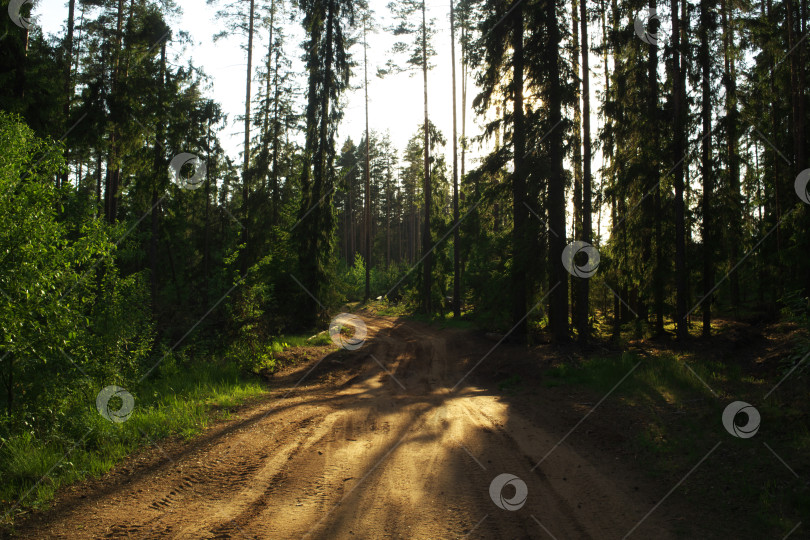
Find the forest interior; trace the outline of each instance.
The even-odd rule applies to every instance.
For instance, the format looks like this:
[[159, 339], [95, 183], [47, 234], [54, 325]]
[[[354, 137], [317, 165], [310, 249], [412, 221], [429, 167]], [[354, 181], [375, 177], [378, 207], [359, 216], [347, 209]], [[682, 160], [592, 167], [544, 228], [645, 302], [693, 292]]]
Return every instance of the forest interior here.
[[0, 538], [523, 538], [810, 539], [810, 157], [808, 0], [278, 0], [3, 0], [0, 15]]

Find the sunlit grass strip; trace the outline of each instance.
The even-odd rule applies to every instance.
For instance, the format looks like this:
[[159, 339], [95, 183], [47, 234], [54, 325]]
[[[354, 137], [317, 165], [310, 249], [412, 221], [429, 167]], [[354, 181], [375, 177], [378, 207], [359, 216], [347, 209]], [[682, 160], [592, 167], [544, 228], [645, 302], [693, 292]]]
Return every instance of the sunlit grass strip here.
[[[207, 426], [215, 414], [227, 414], [228, 410], [266, 392], [265, 388], [257, 381], [243, 379], [235, 365], [218, 363], [196, 365], [191, 369], [162, 378], [133, 391], [136, 398], [136, 406], [131, 417], [124, 423], [116, 424], [104, 419], [95, 409], [93, 403], [73, 404], [66, 429], [52, 440], [42, 441], [29, 432], [10, 437], [0, 449], [0, 468], [3, 480], [0, 490], [0, 506], [3, 514], [19, 501], [18, 510], [28, 508], [42, 508], [50, 502], [59, 487], [73, 483], [87, 477], [103, 474], [129, 454], [141, 447], [169, 436], [191, 437]], [[63, 460], [66, 451], [89, 429], [91, 434]], [[23, 500], [19, 499], [46, 474], [49, 475]], [[4, 520], [7, 525], [14, 516], [10, 515]]]

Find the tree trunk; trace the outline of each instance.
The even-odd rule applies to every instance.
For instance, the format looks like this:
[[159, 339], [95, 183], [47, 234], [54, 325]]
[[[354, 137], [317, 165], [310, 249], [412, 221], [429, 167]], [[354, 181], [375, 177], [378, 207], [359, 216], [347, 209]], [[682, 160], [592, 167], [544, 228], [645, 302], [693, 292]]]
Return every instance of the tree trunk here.
[[[328, 1], [325, 42], [326, 47], [323, 59], [323, 75], [322, 79], [318, 142], [315, 163], [315, 172], [312, 190], [313, 194], [313, 204], [317, 203], [326, 197], [328, 193], [326, 186], [327, 175], [329, 174], [329, 142], [330, 98], [332, 91], [333, 60], [333, 40], [335, 9], [335, 1]], [[320, 298], [324, 280], [324, 253], [329, 249], [321, 234], [324, 228], [324, 215], [331, 210], [329, 203], [324, 199], [312, 213], [312, 225], [314, 229], [314, 238], [310, 255], [314, 264], [311, 268], [313, 272], [310, 278], [310, 289], [315, 296]]]
[[[211, 166], [211, 118], [210, 114], [208, 119], [207, 140], [208, 149], [206, 165], [205, 201], [204, 220], [204, 235], [203, 258], [203, 277], [204, 281], [203, 296], [203, 305], [209, 306], [210, 284], [210, 216], [210, 190], [211, 184], [210, 180]], [[209, 105], [213, 104], [209, 100]]]
[[453, 139], [452, 143], [453, 151], [453, 224], [454, 228], [453, 261], [454, 275], [453, 298], [453, 312], [456, 319], [460, 318], [460, 307], [461, 303], [460, 292], [460, 267], [459, 204], [458, 165], [457, 130], [456, 84], [455, 39], [455, 20], [453, 4], [454, 0], [450, 0], [451, 49], [452, 79]]
[[[548, 137], [551, 166], [548, 187], [548, 200], [549, 228], [557, 232], [549, 239], [550, 287], [555, 289], [551, 292], [549, 318], [553, 338], [557, 342], [568, 341], [568, 324], [567, 273], [560, 261], [566, 244], [566, 226], [565, 213], [566, 209], [564, 169], [563, 133], [562, 129], [553, 129]], [[556, 0], [546, 2], [546, 18], [548, 26], [549, 40], [545, 53], [550, 65], [548, 105], [550, 126], [556, 126], [562, 121], [562, 94], [559, 63], [560, 33], [556, 10]]]
[[[592, 172], [591, 168], [592, 152], [590, 134], [590, 94], [589, 51], [586, 0], [580, 0], [581, 19], [582, 63], [583, 137], [583, 180], [582, 191], [583, 195], [582, 204], [582, 231], [581, 240], [588, 243], [592, 242]], [[587, 341], [590, 334], [589, 311], [589, 283], [588, 279], [582, 279], [579, 288], [579, 326], [578, 331], [581, 341]]]
[[96, 187], [96, 201], [98, 208], [97, 213], [97, 217], [101, 217], [103, 205], [102, 204], [102, 163], [103, 159], [102, 152], [99, 148], [96, 155], [96, 169], [95, 173]]
[[787, 17], [787, 24], [788, 50], [792, 51], [789, 58], [790, 63], [791, 99], [791, 134], [794, 147], [793, 154], [797, 162], [800, 161], [800, 156], [804, 150], [801, 143], [800, 128], [802, 121], [800, 117], [800, 101], [804, 99], [799, 93], [800, 89], [799, 80], [799, 53], [793, 49], [796, 45], [796, 8], [793, 0], [786, 0], [785, 4]]
[[[275, 12], [275, 1], [271, 1], [270, 14], [265, 83], [265, 101], [262, 107], [263, 116], [262, 125], [262, 158], [261, 162], [265, 169], [260, 171], [263, 181], [262, 191], [266, 194], [269, 189], [271, 193], [271, 224], [275, 223], [273, 200], [275, 192], [272, 186], [274, 182], [274, 171], [270, 171], [270, 150], [269, 145], [273, 145], [273, 159], [275, 159], [275, 150], [278, 134], [273, 131], [276, 125], [276, 115], [277, 107], [274, 102], [273, 124], [270, 123], [271, 77], [273, 73], [273, 47]], [[275, 77], [272, 77], [273, 85], [277, 82]]]
[[365, 202], [364, 212], [365, 276], [365, 289], [364, 298], [367, 303], [370, 298], [370, 278], [371, 256], [371, 227], [370, 222], [371, 218], [370, 205], [370, 140], [369, 123], [368, 90], [367, 51], [368, 46], [366, 32], [367, 34], [367, 13], [363, 15], [364, 64], [365, 113], [366, 148], [365, 163], [365, 188], [364, 192]]
[[391, 188], [390, 155], [389, 154], [388, 161], [389, 159], [388, 166], [386, 170], [386, 216], [385, 220], [386, 226], [386, 249], [385, 268], [388, 269], [390, 265], [391, 255], [391, 195], [392, 197]]
[[279, 207], [281, 203], [278, 169], [279, 154], [280, 152], [279, 148], [281, 132], [279, 117], [279, 102], [281, 95], [279, 76], [279, 54], [276, 53], [274, 76], [274, 110], [273, 117], [272, 142], [273, 146], [271, 164], [271, 200], [272, 204], [271, 213], [271, 221], [272, 225], [279, 225]]
[[123, 42], [123, 0], [118, 0], [116, 24], [116, 50], [112, 81], [110, 110], [112, 121], [111, 138], [106, 179], [105, 202], [105, 212], [108, 222], [113, 223], [117, 220], [117, 205], [120, 171], [118, 148], [119, 128], [118, 123], [121, 112], [121, 100], [119, 95], [120, 83], [120, 64]]
[[[72, 75], [74, 30], [75, 4], [75, 0], [69, 0], [68, 11], [67, 29], [65, 43], [65, 71], [64, 94], [65, 101], [63, 108], [65, 131], [69, 127], [70, 111], [70, 105], [73, 92]], [[68, 166], [62, 174], [57, 187], [65, 185], [68, 178]], [[69, 149], [66, 145], [65, 154], [66, 165], [69, 165], [68, 154], [69, 156]]]
[[[572, 0], [572, 68], [574, 75], [576, 88], [574, 104], [573, 155], [572, 166], [574, 170], [573, 221], [572, 238], [581, 239], [582, 229], [582, 154], [581, 138], [582, 132], [581, 91], [580, 63], [579, 59], [581, 51], [579, 42], [580, 20], [579, 5], [584, 4], [585, 0]], [[571, 309], [571, 320], [575, 323], [578, 333], [580, 330], [580, 313], [579, 308], [580, 280], [573, 276], [569, 276], [571, 287], [570, 295]]]
[[703, 245], [703, 291], [704, 297], [702, 307], [703, 322], [702, 335], [708, 338], [711, 334], [711, 292], [714, 285], [713, 242], [713, 234], [712, 223], [713, 215], [711, 205], [712, 201], [713, 185], [710, 148], [711, 140], [711, 107], [710, 66], [708, 30], [711, 6], [709, 0], [700, 0], [700, 37], [699, 56], [702, 74], [701, 89], [702, 98], [701, 113], [703, 135], [701, 145], [701, 171], [703, 182], [702, 207], [703, 213], [701, 237]]
[[[728, 243], [729, 269], [740, 259], [740, 245], [742, 241], [740, 235], [742, 210], [740, 196], [740, 161], [737, 125], [737, 75], [732, 56], [734, 45], [734, 31], [727, 0], [720, 0], [720, 6], [723, 28], [723, 81], [726, 92], [726, 151], [728, 167], [729, 211]], [[740, 304], [740, 280], [738, 272], [732, 272], [729, 278], [729, 284], [731, 291], [731, 307], [736, 311]]]
[[525, 150], [526, 142], [523, 95], [524, 81], [524, 13], [522, 5], [517, 5], [513, 13], [512, 47], [513, 51], [513, 116], [514, 170], [512, 184], [513, 200], [512, 269], [512, 321], [515, 326], [513, 333], [514, 339], [525, 342], [527, 331], [526, 315], [527, 311], [527, 248], [528, 244], [527, 231], [527, 189], [525, 173]]
[[242, 273], [246, 273], [249, 264], [250, 243], [249, 245], [250, 213], [249, 203], [250, 187], [249, 171], [250, 159], [250, 125], [252, 68], [252, 56], [255, 10], [255, 0], [250, 0], [249, 11], [247, 54], [246, 83], [245, 113], [244, 124], [243, 171], [243, 217], [242, 240], [245, 246], [242, 256]]
[[[316, 28], [309, 32], [309, 39], [307, 43], [306, 62], [308, 78], [306, 117], [306, 138], [301, 167], [301, 203], [298, 216], [302, 221], [300, 227], [297, 231], [298, 255], [298, 265], [304, 279], [311, 287], [314, 273], [313, 268], [312, 253], [313, 249], [312, 226], [313, 216], [303, 220], [314, 202], [318, 200], [313, 188], [314, 164], [314, 156], [317, 149], [317, 129], [319, 94], [318, 82], [320, 78], [320, 57], [319, 50], [321, 43], [321, 29]], [[315, 323], [318, 305], [306, 294], [301, 297], [302, 307], [301, 325], [310, 325]]]
[[432, 197], [430, 175], [430, 142], [428, 108], [428, 91], [427, 74], [428, 70], [427, 53], [426, 0], [422, 0], [421, 8], [422, 12], [422, 65], [424, 89], [424, 200], [425, 204], [424, 215], [424, 227], [422, 233], [423, 269], [424, 292], [423, 307], [425, 313], [430, 314], [432, 310], [431, 299], [432, 277], [431, 228], [430, 224]]
[[465, 174], [467, 144], [466, 137], [466, 106], [467, 68], [467, 40], [468, 11], [469, 7], [465, 5], [461, 13], [461, 22], [460, 20], [462, 45], [461, 50], [461, 152], [460, 175], [461, 180], [463, 181]]
[[674, 60], [673, 81], [674, 128], [673, 139], [673, 160], [676, 164], [674, 171], [675, 203], [675, 244], [676, 300], [676, 336], [682, 340], [688, 337], [688, 328], [686, 316], [686, 304], [687, 290], [685, 253], [686, 249], [685, 234], [684, 187], [684, 167], [683, 163], [685, 130], [685, 92], [681, 66], [681, 25], [678, 0], [671, 0], [672, 34]]
[[[151, 294], [153, 314], [158, 315], [158, 269], [157, 250], [159, 227], [158, 193], [160, 188], [160, 181], [165, 172], [163, 165], [163, 161], [161, 141], [164, 136], [165, 129], [164, 120], [164, 113], [161, 108], [158, 117], [158, 123], [155, 137], [154, 154], [154, 175], [152, 184], [151, 203], [151, 231], [150, 244]], [[166, 40], [162, 40], [161, 47], [160, 79], [158, 93], [158, 101], [162, 105], [165, 82], [166, 50]]]
[[[654, 159], [650, 164], [648, 184], [654, 186], [652, 199], [654, 228], [653, 235], [655, 263], [652, 282], [653, 288], [653, 309], [655, 313], [655, 320], [654, 327], [655, 335], [659, 336], [664, 333], [664, 267], [663, 250], [662, 213], [659, 160]], [[658, 46], [652, 42], [649, 46], [648, 67], [648, 118], [651, 126], [652, 148], [659, 148], [659, 133], [660, 129], [658, 107]], [[656, 0], [649, 0], [648, 7], [651, 11], [656, 9]]]

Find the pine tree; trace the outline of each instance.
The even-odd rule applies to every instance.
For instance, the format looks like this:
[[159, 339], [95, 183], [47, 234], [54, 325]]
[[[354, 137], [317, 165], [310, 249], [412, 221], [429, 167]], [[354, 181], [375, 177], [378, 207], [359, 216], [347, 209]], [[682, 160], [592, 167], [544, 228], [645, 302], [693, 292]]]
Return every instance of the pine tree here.
[[682, 65], [684, 61], [685, 39], [682, 39], [681, 19], [678, 0], [671, 0], [673, 61], [672, 66], [673, 130], [672, 160], [674, 164], [675, 212], [675, 260], [676, 306], [675, 310], [676, 334], [679, 339], [685, 339], [688, 335], [687, 307], [686, 244], [684, 188], [684, 160], [686, 132], [686, 93]]
[[433, 311], [432, 300], [432, 278], [433, 240], [431, 229], [432, 188], [430, 184], [432, 159], [430, 153], [431, 148], [428, 107], [428, 73], [432, 67], [428, 61], [436, 54], [431, 42], [435, 32], [435, 20], [427, 20], [425, 0], [403, 0], [397, 3], [391, 3], [387, 6], [398, 23], [390, 29], [395, 36], [412, 36], [412, 43], [396, 42], [393, 53], [407, 53], [406, 66], [400, 66], [389, 59], [386, 68], [378, 71], [380, 75], [400, 72], [411, 69], [419, 69], [423, 77], [424, 119], [422, 132], [424, 139], [422, 146], [424, 154], [423, 179], [424, 214], [422, 232], [422, 311], [429, 314]]
[[[346, 27], [354, 24], [353, 4], [348, 0], [300, 0], [300, 7], [304, 13], [303, 25], [307, 34], [306, 55], [307, 72], [309, 79], [306, 115], [306, 139], [301, 174], [302, 197], [299, 212], [300, 225], [295, 229], [298, 244], [299, 266], [303, 285], [315, 298], [326, 299], [330, 294], [328, 285], [332, 277], [334, 220], [332, 209], [332, 198], [336, 179], [333, 164], [335, 155], [334, 136], [336, 126], [342, 116], [339, 99], [344, 90], [348, 87], [351, 61], [348, 51], [351, 41]], [[302, 324], [309, 326], [317, 321], [319, 310], [315, 300], [306, 293], [303, 297]]]

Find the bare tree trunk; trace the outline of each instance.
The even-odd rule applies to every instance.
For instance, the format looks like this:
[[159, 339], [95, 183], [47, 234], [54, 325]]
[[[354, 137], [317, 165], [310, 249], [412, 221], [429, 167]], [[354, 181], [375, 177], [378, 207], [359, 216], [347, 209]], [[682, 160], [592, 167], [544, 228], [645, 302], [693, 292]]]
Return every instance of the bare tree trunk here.
[[681, 69], [682, 58], [681, 33], [681, 25], [678, 0], [671, 0], [672, 20], [672, 33], [674, 62], [673, 87], [674, 129], [673, 160], [676, 164], [674, 171], [675, 203], [675, 230], [676, 316], [676, 336], [682, 340], [688, 337], [688, 329], [686, 317], [686, 303], [687, 291], [685, 253], [686, 249], [685, 234], [684, 187], [684, 168], [683, 164], [685, 129], [684, 115], [685, 99], [684, 82]]
[[[108, 160], [106, 189], [105, 194], [105, 213], [108, 221], [113, 224], [117, 219], [117, 204], [120, 173], [120, 166], [118, 152], [119, 137], [117, 121], [113, 119], [110, 148]], [[120, 98], [118, 94], [120, 86], [120, 61], [123, 43], [123, 0], [118, 0], [116, 31], [116, 50], [111, 92], [112, 98], [111, 107], [114, 111], [112, 115], [116, 119], [120, 113]]]
[[[272, 185], [267, 185], [273, 183], [273, 174], [269, 169], [268, 156], [270, 155], [269, 145], [272, 144], [275, 150], [275, 144], [278, 134], [272, 135], [273, 140], [269, 141], [271, 127], [270, 122], [271, 78], [273, 71], [272, 66], [275, 11], [275, 1], [271, 1], [270, 10], [269, 33], [268, 41], [265, 81], [265, 100], [262, 110], [263, 115], [262, 128], [262, 164], [269, 170], [261, 170], [263, 181], [262, 189], [265, 194], [268, 188], [272, 190]], [[271, 197], [271, 223], [275, 223], [274, 214], [274, 210]], [[275, 128], [276, 114], [277, 108], [274, 105], [273, 128]], [[276, 82], [275, 76], [272, 82]]]
[[390, 181], [391, 183], [390, 170], [390, 156], [389, 159], [388, 167], [386, 171], [386, 264], [386, 270], [389, 269], [391, 256], [391, 218], [390, 214], [391, 198], [391, 188]]
[[[806, 49], [806, 44], [804, 38], [807, 34], [808, 0], [801, 0], [800, 29], [802, 40], [796, 53], [799, 67], [799, 86], [798, 93], [800, 97], [799, 106], [799, 117], [800, 121], [797, 129], [799, 140], [797, 159], [797, 170], [803, 170], [808, 167], [807, 148], [807, 103], [805, 95], [807, 86], [806, 81], [806, 70], [807, 58], [805, 53]], [[810, 273], [805, 271], [805, 294], [810, 296]], [[805, 232], [810, 228], [810, 213], [806, 213], [805, 218]], [[807, 235], [805, 235], [805, 251], [809, 249]]]
[[[580, 30], [580, 17], [578, 5], [586, 0], [573, 0], [571, 5], [572, 25], [572, 68], [575, 75], [576, 93], [574, 102], [573, 143], [573, 158], [572, 166], [574, 170], [574, 181], [572, 238], [580, 239], [582, 232], [582, 156], [581, 135], [582, 115], [580, 97], [581, 87], [580, 66], [579, 58], [580, 52], [579, 34]], [[579, 279], [569, 275], [571, 287], [570, 295], [571, 311], [571, 319], [575, 324], [578, 332], [580, 330], [579, 299]]]
[[[67, 25], [67, 30], [65, 44], [65, 72], [64, 95], [65, 100], [63, 108], [64, 120], [64, 126], [66, 130], [69, 127], [70, 111], [70, 105], [73, 92], [72, 77], [73, 54], [75, 4], [75, 0], [69, 0], [69, 7]], [[68, 178], [68, 166], [66, 169], [62, 174], [57, 187], [65, 185]], [[69, 165], [69, 149], [66, 145], [65, 154], [66, 165]]]
[[454, 256], [453, 265], [454, 269], [453, 306], [454, 317], [459, 319], [461, 302], [460, 293], [460, 264], [459, 211], [458, 160], [457, 135], [456, 81], [455, 44], [455, 20], [453, 4], [454, 0], [450, 0], [451, 49], [452, 77], [453, 138], [453, 196]]
[[[653, 278], [653, 299], [655, 315], [655, 334], [659, 336], [664, 333], [664, 273], [663, 242], [660, 173], [660, 167], [658, 159], [654, 159], [650, 164], [650, 175], [647, 183], [654, 185], [653, 205], [655, 262]], [[659, 144], [659, 132], [660, 128], [658, 106], [658, 45], [652, 42], [649, 46], [648, 69], [648, 117], [652, 125], [651, 134], [652, 138], [652, 147], [657, 148]], [[648, 6], [650, 10], [656, 9], [656, 0], [649, 0]]]
[[[591, 168], [592, 152], [590, 134], [590, 92], [589, 51], [586, 0], [580, 0], [581, 19], [582, 63], [583, 135], [583, 181], [582, 190], [583, 194], [582, 207], [582, 232], [581, 239], [589, 244], [592, 240], [592, 173]], [[579, 314], [578, 331], [580, 340], [587, 341], [590, 335], [589, 308], [589, 280], [583, 279], [579, 287]]]
[[430, 224], [432, 197], [430, 174], [430, 142], [428, 108], [428, 91], [427, 74], [428, 70], [427, 53], [426, 0], [422, 0], [422, 65], [424, 89], [424, 200], [425, 204], [424, 215], [424, 227], [422, 232], [423, 270], [424, 293], [423, 308], [425, 313], [430, 314], [432, 310], [431, 294], [432, 284], [432, 274], [431, 270], [432, 264], [431, 228]]
[[209, 113], [207, 135], [207, 144], [208, 148], [206, 168], [204, 227], [203, 271], [204, 286], [203, 293], [203, 305], [209, 306], [210, 284], [210, 217], [210, 192], [211, 184], [210, 180], [211, 166], [211, 117]]
[[[786, 0], [785, 4], [787, 16], [788, 49], [794, 52], [790, 56], [791, 103], [791, 133], [794, 146], [793, 153], [798, 162], [804, 150], [801, 143], [800, 128], [803, 119], [800, 116], [800, 102], [805, 98], [799, 92], [799, 56], [798, 52], [793, 50], [796, 45], [796, 10], [794, 0]], [[803, 160], [797, 165], [802, 165]]]
[[250, 121], [251, 103], [252, 63], [252, 55], [254, 28], [255, 8], [255, 0], [250, 0], [248, 32], [247, 55], [246, 84], [245, 112], [244, 125], [243, 172], [243, 215], [244, 221], [242, 231], [243, 242], [245, 245], [245, 250], [242, 257], [242, 272], [245, 273], [249, 265], [249, 256], [250, 250], [249, 239], [250, 217], [249, 201], [250, 187], [249, 175], [250, 155]]
[[795, 92], [798, 96], [798, 121], [796, 127], [796, 136], [797, 140], [796, 145], [796, 162], [798, 170], [804, 170], [807, 166], [807, 101], [805, 95], [805, 91], [807, 87], [807, 78], [806, 57], [804, 53], [806, 45], [804, 38], [807, 34], [807, 0], [801, 0], [801, 12], [799, 18], [799, 32], [802, 40], [796, 52], [796, 64], [798, 68], [798, 87]]
[[349, 174], [346, 178], [347, 185], [345, 211], [344, 209], [345, 229], [345, 245], [346, 261], [348, 266], [351, 266], [352, 257], [351, 256], [351, 241], [352, 227], [351, 223], [352, 219], [351, 210], [352, 186]]
[[367, 303], [370, 298], [370, 277], [371, 257], [370, 192], [370, 140], [369, 123], [368, 90], [367, 49], [368, 48], [367, 37], [367, 14], [363, 14], [364, 65], [365, 114], [366, 147], [365, 164], [365, 188], [364, 192], [365, 202], [364, 214], [365, 252], [365, 291], [364, 298]]
[[96, 201], [98, 205], [97, 217], [100, 217], [102, 212], [102, 182], [103, 184], [102, 175], [102, 151], [99, 149], [96, 156], [96, 169], [95, 173], [96, 187]]
[[[553, 337], [556, 342], [568, 341], [569, 335], [567, 292], [568, 288], [567, 273], [560, 261], [566, 244], [565, 195], [565, 185], [563, 165], [564, 154], [563, 149], [563, 132], [559, 129], [553, 129], [548, 136], [551, 165], [548, 187], [548, 202], [549, 228], [557, 232], [549, 239], [550, 286], [553, 290], [550, 294], [550, 324]], [[548, 100], [549, 106], [549, 126], [556, 127], [562, 120], [562, 93], [559, 64], [560, 30], [558, 25], [556, 0], [546, 2], [546, 18], [548, 26], [549, 39], [545, 53], [550, 64]]]
[[[736, 73], [732, 52], [734, 45], [734, 31], [727, 0], [721, 0], [721, 13], [723, 33], [723, 43], [725, 99], [726, 149], [728, 168], [728, 181], [730, 205], [730, 220], [728, 230], [728, 246], [729, 268], [739, 260], [740, 246], [741, 242], [740, 233], [741, 222], [740, 191], [740, 160], [739, 156]], [[729, 277], [731, 306], [735, 311], [739, 308], [740, 295], [739, 274], [732, 271]]]
[[702, 98], [701, 113], [703, 135], [701, 145], [701, 173], [703, 181], [702, 208], [703, 212], [701, 236], [703, 245], [703, 292], [705, 296], [703, 300], [702, 309], [703, 322], [702, 335], [708, 338], [711, 334], [711, 292], [714, 285], [713, 250], [713, 230], [712, 225], [713, 213], [711, 208], [713, 187], [710, 150], [711, 138], [711, 107], [710, 68], [708, 27], [711, 7], [708, 0], [700, 0], [700, 39], [699, 54], [702, 74], [701, 89]]
[[[161, 141], [164, 136], [165, 127], [164, 122], [164, 114], [160, 112], [155, 138], [154, 153], [154, 175], [152, 184], [151, 203], [151, 226], [150, 249], [151, 283], [151, 294], [153, 313], [157, 316], [158, 306], [158, 269], [157, 250], [159, 227], [158, 193], [161, 176], [165, 174], [163, 164]], [[161, 44], [160, 86], [158, 90], [159, 102], [163, 103], [163, 93], [165, 82], [166, 48], [166, 39]]]
[[525, 171], [525, 139], [524, 96], [524, 13], [522, 5], [516, 5], [512, 16], [513, 20], [512, 43], [513, 54], [512, 69], [513, 116], [514, 170], [512, 182], [513, 206], [512, 265], [512, 322], [515, 326], [513, 333], [516, 340], [525, 341], [527, 334], [527, 323], [526, 319], [527, 307], [527, 227], [528, 211], [526, 207], [527, 189]]
[[461, 143], [461, 155], [460, 176], [463, 181], [465, 173], [467, 141], [466, 143], [466, 108], [467, 68], [466, 41], [468, 19], [467, 7], [462, 13], [461, 30], [461, 38], [463, 44], [461, 50]]
[[273, 135], [273, 147], [271, 163], [272, 170], [271, 175], [271, 199], [272, 203], [271, 218], [271, 223], [278, 226], [279, 220], [279, 207], [281, 203], [278, 169], [280, 135], [279, 106], [279, 102], [281, 95], [279, 76], [279, 56], [276, 52], [275, 68], [274, 71], [274, 85], [275, 89], [274, 94]]

